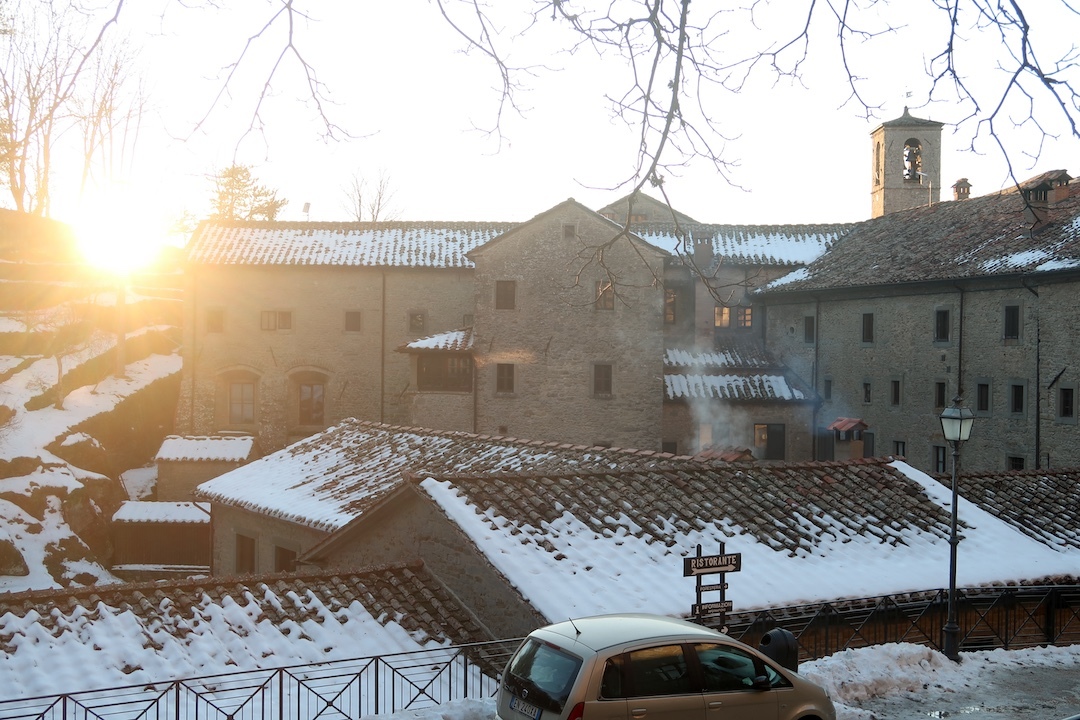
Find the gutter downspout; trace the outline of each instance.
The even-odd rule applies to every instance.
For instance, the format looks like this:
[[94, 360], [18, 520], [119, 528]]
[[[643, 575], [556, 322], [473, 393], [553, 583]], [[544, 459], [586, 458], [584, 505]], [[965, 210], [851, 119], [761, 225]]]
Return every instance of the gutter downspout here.
[[191, 348], [190, 363], [189, 414], [188, 431], [191, 435], [195, 433], [196, 392], [197, 360], [199, 356], [197, 344], [198, 336], [197, 319], [198, 315], [197, 304], [197, 274], [192, 263], [188, 267], [190, 273], [191, 319], [190, 325], [191, 339]]
[[[813, 388], [816, 394], [820, 386], [818, 378], [821, 340], [820, 335], [821, 330], [820, 317], [820, 300], [815, 297], [813, 366], [811, 372]], [[819, 395], [819, 401], [815, 403], [812, 419], [813, 437], [812, 459], [816, 461], [820, 460], [819, 453], [819, 442], [818, 435], [819, 413], [824, 401]]]
[[380, 384], [379, 407], [379, 423], [385, 423], [385, 388], [386, 354], [385, 344], [386, 340], [386, 323], [387, 319], [386, 306], [386, 277], [385, 270], [380, 273], [381, 283], [381, 289], [380, 310], [381, 314], [380, 327]]
[[958, 286], [957, 288], [959, 295], [958, 351], [957, 366], [957, 395], [964, 396], [964, 319], [965, 295], [964, 289]]
[[[1035, 321], [1036, 319], [1035, 356], [1036, 365], [1035, 372], [1035, 436], [1034, 440], [1035, 470], [1042, 469], [1041, 458], [1041, 412], [1042, 400], [1041, 377], [1041, 321], [1038, 303], [1036, 303]], [[1022, 286], [1027, 289], [1036, 299], [1040, 298], [1038, 292], [1021, 279]]]

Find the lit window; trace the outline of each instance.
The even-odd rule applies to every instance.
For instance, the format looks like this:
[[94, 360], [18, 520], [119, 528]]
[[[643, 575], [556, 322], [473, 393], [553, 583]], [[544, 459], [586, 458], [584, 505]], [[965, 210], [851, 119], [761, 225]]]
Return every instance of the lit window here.
[[716, 306], [714, 309], [714, 327], [719, 328], [729, 328], [731, 325], [731, 315], [730, 308], [725, 306]]
[[664, 320], [665, 324], [672, 324], [676, 323], [677, 317], [677, 292], [675, 288], [667, 287], [664, 291]]

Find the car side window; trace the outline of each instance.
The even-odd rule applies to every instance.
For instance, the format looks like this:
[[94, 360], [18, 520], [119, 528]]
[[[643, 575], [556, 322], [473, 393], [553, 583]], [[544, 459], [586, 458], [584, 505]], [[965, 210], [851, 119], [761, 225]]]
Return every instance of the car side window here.
[[752, 688], [756, 676], [766, 674], [764, 664], [757, 661], [753, 656], [739, 648], [722, 644], [702, 643], [694, 646], [702, 669], [703, 685], [706, 692], [719, 692], [748, 690]]
[[604, 699], [617, 699], [626, 697], [623, 686], [623, 658], [621, 655], [609, 659], [606, 661], [601, 683], [600, 696]]
[[628, 652], [630, 685], [628, 697], [675, 695], [690, 692], [691, 686], [685, 657], [681, 645], [666, 645]]

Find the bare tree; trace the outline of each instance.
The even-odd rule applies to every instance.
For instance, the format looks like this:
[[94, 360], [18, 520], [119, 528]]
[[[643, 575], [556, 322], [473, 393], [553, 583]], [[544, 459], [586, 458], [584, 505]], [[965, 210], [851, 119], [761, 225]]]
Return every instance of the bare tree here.
[[[115, 23], [123, 3], [118, 1], [114, 14], [101, 24], [95, 24], [95, 15], [75, 2], [60, 0], [14, 0], [4, 5], [12, 18], [0, 38], [0, 128], [7, 186], [17, 210], [46, 216], [50, 214], [50, 195], [54, 168], [69, 148], [63, 144], [64, 137], [75, 127], [95, 122], [102, 123], [86, 131], [91, 150], [84, 153], [84, 163], [92, 162], [96, 149], [103, 147], [116, 129], [111, 123], [116, 118], [137, 116], [138, 109], [122, 110], [116, 103], [126, 72], [123, 65], [115, 65], [111, 76], [96, 72], [96, 60], [109, 46], [105, 36]], [[79, 113], [79, 107], [98, 106], [95, 113]]]
[[352, 175], [348, 185], [343, 188], [344, 199], [343, 207], [356, 222], [367, 221], [376, 222], [397, 220], [400, 213], [390, 205], [395, 192], [391, 184], [389, 176], [385, 171], [380, 171], [378, 181], [373, 184], [368, 182], [359, 171]]
[[[738, 184], [731, 147], [740, 119], [730, 110], [731, 102], [754, 83], [806, 84], [812, 58], [828, 57], [839, 69], [831, 82], [847, 86], [847, 111], [875, 119], [892, 88], [873, 83], [884, 57], [873, 49], [902, 36], [909, 45], [904, 52], [921, 58], [926, 77], [908, 103], [914, 109], [945, 100], [953, 110], [953, 124], [973, 149], [987, 139], [1002, 152], [1014, 181], [1013, 162], [1020, 158], [1038, 159], [1047, 138], [1065, 134], [1080, 139], [1080, 54], [1073, 39], [1080, 34], [1080, 7], [1072, 0], [752, 0], [723, 5], [687, 0], [627, 0], [615, 3], [586, 0], [522, 0], [497, 4], [482, 0], [433, 0], [432, 4], [467, 49], [487, 59], [497, 80], [497, 104], [489, 131], [501, 140], [503, 113], [520, 110], [519, 100], [532, 77], [589, 52], [608, 68], [604, 89], [613, 111], [637, 136], [637, 159], [629, 175], [615, 178], [608, 189], [628, 192], [632, 200], [645, 188], [669, 202], [664, 179], [691, 161], [706, 161], [727, 181]], [[219, 87], [218, 98], [226, 96], [241, 64], [254, 62], [249, 51], [274, 28], [283, 29], [286, 38], [257, 99], [248, 131], [263, 127], [262, 102], [286, 60], [300, 68], [306, 92], [329, 137], [342, 134], [340, 126], [328, 115], [326, 90], [304, 52], [304, 22], [315, 5], [296, 0], [282, 0], [257, 33], [248, 38]], [[519, 55], [524, 36], [551, 43], [532, 58]], [[603, 264], [604, 246], [582, 248], [582, 262]], [[683, 256], [692, 266], [691, 237], [684, 237]], [[1005, 139], [1016, 129], [1022, 130], [1019, 140]], [[628, 224], [612, 244], [628, 236]], [[992, 75], [995, 82], [974, 82]]]

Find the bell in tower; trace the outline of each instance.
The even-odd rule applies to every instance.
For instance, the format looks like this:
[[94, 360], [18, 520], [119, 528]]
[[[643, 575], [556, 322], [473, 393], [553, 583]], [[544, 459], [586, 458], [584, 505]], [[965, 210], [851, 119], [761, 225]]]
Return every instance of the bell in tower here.
[[906, 106], [901, 117], [882, 123], [870, 133], [873, 147], [872, 192], [871, 218], [875, 218], [897, 211], [939, 202], [940, 192], [941, 129], [944, 123], [913, 117]]

